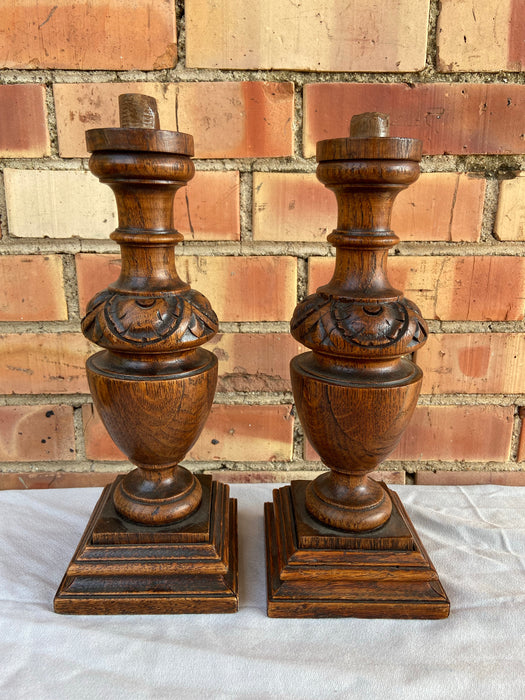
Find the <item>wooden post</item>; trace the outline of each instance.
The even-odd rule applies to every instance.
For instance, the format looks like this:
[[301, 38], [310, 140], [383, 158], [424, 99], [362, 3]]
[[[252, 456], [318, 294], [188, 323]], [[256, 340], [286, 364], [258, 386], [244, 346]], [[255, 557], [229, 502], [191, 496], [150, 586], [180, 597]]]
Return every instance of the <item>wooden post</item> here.
[[388, 114], [369, 113], [353, 116], [349, 138], [325, 140], [317, 143], [318, 179], [337, 195], [338, 226], [327, 238], [337, 248], [333, 278], [297, 306], [291, 324], [292, 335], [312, 351], [291, 360], [292, 387], [299, 417], [306, 435], [329, 470], [310, 483], [299, 481], [274, 492], [274, 503], [266, 505], [268, 585], [268, 615], [277, 617], [336, 616], [434, 618], [447, 617], [450, 605], [431, 563], [397, 495], [369, 476], [397, 445], [418, 401], [423, 373], [408, 356], [425, 343], [428, 329], [417, 306], [390, 285], [387, 274], [388, 250], [399, 240], [390, 228], [392, 206], [398, 193], [418, 178], [422, 142], [413, 139], [389, 137]]
[[121, 247], [122, 269], [119, 279], [91, 300], [81, 326], [85, 337], [105, 349], [88, 359], [87, 372], [94, 403], [112, 439], [137, 468], [104, 490], [55, 598], [56, 612], [86, 614], [207, 612], [232, 612], [237, 610], [237, 528], [236, 501], [229, 498], [227, 485], [212, 482], [210, 476], [196, 476], [179, 465], [200, 434], [212, 405], [217, 379], [217, 356], [200, 347], [217, 333], [218, 320], [206, 298], [177, 276], [173, 246], [184, 238], [173, 227], [172, 217], [174, 193], [194, 176], [192, 136], [160, 129], [155, 99], [129, 93], [119, 97], [120, 128], [89, 130], [86, 135], [91, 171], [114, 191], [117, 202], [119, 226], [111, 236]]

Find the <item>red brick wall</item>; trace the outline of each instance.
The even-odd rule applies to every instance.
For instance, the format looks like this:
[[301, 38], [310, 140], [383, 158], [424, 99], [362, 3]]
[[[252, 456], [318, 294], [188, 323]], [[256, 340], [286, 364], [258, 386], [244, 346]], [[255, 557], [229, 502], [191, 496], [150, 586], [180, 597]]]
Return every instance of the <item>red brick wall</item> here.
[[128, 468], [93, 411], [84, 374], [84, 360], [93, 350], [80, 334], [80, 318], [90, 297], [118, 276], [118, 250], [108, 239], [117, 217], [111, 192], [88, 173], [84, 137], [86, 128], [115, 125], [118, 93], [140, 91], [157, 97], [162, 126], [195, 134], [197, 175], [175, 204], [175, 222], [187, 239], [178, 249], [179, 273], [210, 298], [221, 320], [221, 333], [210, 345], [220, 358], [221, 376], [215, 405], [203, 434], [187, 459], [191, 468], [229, 479], [285, 479], [322, 468], [295, 418], [288, 374], [288, 360], [302, 348], [288, 335], [288, 321], [298, 300], [329, 277], [334, 258], [325, 238], [335, 223], [335, 199], [315, 179], [315, 141], [346, 134], [351, 115], [360, 111], [390, 111], [393, 134], [422, 138], [424, 146], [423, 177], [398, 198], [393, 224], [402, 241], [392, 254], [391, 277], [424, 310], [432, 335], [417, 359], [425, 371], [423, 392], [411, 426], [383, 470], [390, 480], [525, 483], [525, 324], [525, 80], [525, 26], [522, 0], [391, 0], [312, 0], [254, 3], [166, 0], [31, 3], [12, 0], [0, 17], [0, 486], [102, 484], [110, 473]]

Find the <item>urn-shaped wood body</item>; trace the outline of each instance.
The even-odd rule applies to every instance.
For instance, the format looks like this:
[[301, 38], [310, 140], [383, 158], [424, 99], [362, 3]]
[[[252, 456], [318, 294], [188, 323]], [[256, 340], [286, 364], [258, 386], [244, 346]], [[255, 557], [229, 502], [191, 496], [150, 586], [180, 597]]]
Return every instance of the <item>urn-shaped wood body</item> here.
[[[389, 495], [378, 482], [366, 476], [394, 449], [407, 425], [416, 404], [421, 384], [421, 372], [411, 363], [405, 363], [406, 375], [391, 386], [380, 384], [364, 387], [346, 379], [343, 373], [321, 372], [313, 354], [308, 353], [294, 359], [291, 365], [292, 383], [298, 415], [306, 435], [319, 454], [323, 463], [332, 470], [321, 475], [310, 484], [306, 492], [306, 505], [309, 512], [319, 520], [331, 526], [345, 530], [358, 531], [370, 530], [380, 526], [390, 517], [392, 507]], [[320, 416], [324, 417], [320, 427]]]
[[122, 267], [120, 277], [90, 301], [82, 325], [84, 336], [104, 349], [87, 360], [87, 373], [93, 400], [111, 438], [137, 468], [105, 488], [55, 598], [55, 611], [82, 614], [218, 612], [237, 611], [237, 510], [226, 485], [213, 483], [209, 476], [197, 476], [179, 465], [200, 434], [213, 402], [217, 378], [217, 357], [201, 346], [217, 332], [218, 320], [207, 299], [180, 279], [175, 266], [174, 246], [184, 237], [173, 228], [173, 201], [176, 192], [194, 175], [192, 136], [159, 129], [155, 100], [142, 95], [122, 95], [119, 100], [121, 127], [90, 130], [86, 134], [92, 172], [115, 193], [118, 211], [118, 228], [110, 235], [121, 247]]
[[329, 470], [310, 482], [296, 481], [274, 492], [273, 504], [265, 504], [268, 584], [268, 615], [276, 617], [314, 617], [337, 616], [438, 618], [448, 616], [449, 604], [436, 573], [398, 497], [384, 485], [368, 477], [394, 449], [413, 414], [421, 387], [422, 373], [410, 357], [427, 339], [427, 327], [418, 307], [390, 284], [387, 273], [388, 250], [399, 240], [389, 226], [395, 196], [418, 178], [422, 144], [414, 139], [388, 137], [388, 116], [371, 112], [352, 118], [350, 138], [333, 139], [317, 143], [318, 179], [337, 195], [338, 226], [327, 238], [337, 250], [333, 278], [297, 306], [291, 322], [291, 334], [311, 351], [291, 360], [291, 378], [297, 412], [306, 435]]
[[418, 178], [421, 146], [418, 140], [386, 137], [383, 117], [377, 116], [372, 120], [367, 115], [354, 121], [350, 138], [322, 141], [317, 145], [318, 178], [336, 194], [338, 206], [338, 226], [327, 239], [337, 248], [333, 278], [297, 306], [291, 325], [292, 335], [313, 351], [293, 359], [291, 366], [292, 384], [299, 417], [308, 438], [331, 471], [315, 480], [307, 489], [306, 506], [311, 514], [324, 523], [344, 530], [363, 531], [378, 528], [388, 520], [392, 507], [388, 492], [367, 476], [396, 446], [414, 410], [421, 386], [422, 372], [406, 355], [418, 349], [426, 341], [427, 329], [418, 307], [390, 285], [387, 274], [388, 249], [399, 240], [390, 229], [391, 211], [396, 195]]
[[[186, 517], [198, 508], [202, 496], [200, 483], [192, 474], [178, 465], [198, 438], [211, 407], [217, 380], [217, 360], [213, 354], [199, 347], [216, 333], [218, 325], [216, 316], [206, 298], [178, 277], [173, 246], [183, 238], [172, 226], [173, 199], [177, 190], [193, 177], [193, 139], [190, 135], [136, 126], [116, 129], [95, 129], [86, 133], [88, 149], [93, 152], [89, 164], [92, 172], [113, 190], [117, 201], [119, 225], [111, 237], [121, 245], [122, 271], [118, 280], [91, 300], [82, 323], [83, 335], [105, 349], [87, 362], [88, 379], [94, 402], [109, 433], [117, 445], [139, 469], [127, 475], [115, 488], [114, 501], [117, 512], [131, 520], [148, 524], [167, 524]], [[124, 98], [122, 110], [125, 124], [129, 109]]]

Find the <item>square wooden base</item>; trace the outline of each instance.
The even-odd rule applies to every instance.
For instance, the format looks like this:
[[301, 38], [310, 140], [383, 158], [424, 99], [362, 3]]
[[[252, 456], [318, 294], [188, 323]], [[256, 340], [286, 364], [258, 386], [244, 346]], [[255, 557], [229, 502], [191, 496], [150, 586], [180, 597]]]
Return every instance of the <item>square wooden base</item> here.
[[114, 509], [112, 495], [120, 477], [103, 491], [55, 597], [54, 608], [56, 612], [70, 614], [152, 614], [195, 613], [229, 613], [238, 611], [238, 573], [237, 500], [229, 498], [229, 487], [225, 484], [213, 482], [210, 476], [198, 476], [204, 494], [199, 509], [189, 517], [173, 525], [157, 527], [142, 526], [123, 519]]
[[289, 486], [274, 490], [273, 504], [265, 505], [268, 617], [348, 617], [435, 619], [448, 617], [450, 604], [436, 572], [397, 494], [389, 491], [393, 504], [392, 516], [383, 527], [368, 533], [348, 533], [322, 525], [310, 516], [305, 507], [305, 492], [308, 481], [295, 481]]

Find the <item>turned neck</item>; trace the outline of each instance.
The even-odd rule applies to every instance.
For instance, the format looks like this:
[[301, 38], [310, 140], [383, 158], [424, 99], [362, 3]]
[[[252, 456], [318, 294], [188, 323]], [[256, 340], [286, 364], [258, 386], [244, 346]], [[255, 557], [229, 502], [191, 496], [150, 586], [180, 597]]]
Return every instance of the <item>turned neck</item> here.
[[388, 279], [387, 271], [388, 249], [368, 249], [360, 246], [355, 248], [349, 247], [337, 247], [334, 273], [329, 283], [318, 288], [318, 292], [334, 296], [346, 297], [353, 300], [373, 303], [375, 301], [394, 301], [402, 295], [401, 291], [392, 287]]
[[360, 184], [345, 184], [340, 186], [334, 185], [327, 185], [336, 195], [338, 212], [337, 219], [337, 230], [349, 233], [373, 233], [390, 232], [390, 225], [393, 205], [395, 199], [401, 190], [405, 189], [407, 185], [386, 184], [382, 186], [378, 184], [367, 186]]
[[90, 158], [90, 169], [102, 182], [110, 186], [115, 196], [118, 214], [118, 228], [110, 237], [121, 246], [122, 267], [120, 277], [110, 288], [124, 293], [149, 294], [159, 292], [176, 292], [189, 289], [189, 285], [182, 281], [177, 273], [173, 246], [183, 240], [183, 236], [173, 228], [173, 209], [175, 193], [194, 176], [194, 165], [188, 156], [174, 153], [160, 153], [108, 151], [96, 151]]
[[419, 160], [421, 156], [421, 145], [419, 141], [389, 137], [388, 115], [367, 113], [352, 118], [350, 138], [328, 140], [319, 143], [317, 151], [317, 177], [326, 187], [334, 192], [337, 202], [337, 228], [328, 236], [328, 240], [336, 249], [336, 262], [333, 276], [329, 283], [317, 290], [322, 293], [359, 300], [395, 301], [402, 293], [393, 288], [388, 280], [387, 270], [388, 250], [400, 240], [390, 228], [393, 205], [397, 195], [419, 177]]
[[118, 179], [113, 181], [108, 178], [103, 181], [109, 185], [114, 193], [116, 199], [119, 229], [134, 232], [169, 233], [173, 231], [173, 210], [174, 198], [177, 191], [186, 184], [186, 181], [162, 183], [151, 181], [140, 183]]
[[[177, 241], [172, 240], [177, 236], [142, 235], [140, 241], [129, 240], [133, 235], [123, 233], [119, 228], [111, 237], [119, 242], [121, 249], [121, 273], [117, 281], [110, 285], [109, 289], [136, 294], [142, 293], [149, 296], [153, 293], [164, 292], [178, 292], [190, 289], [190, 285], [182, 280], [179, 276], [176, 268], [174, 246]], [[127, 239], [125, 243], [122, 238]]]

